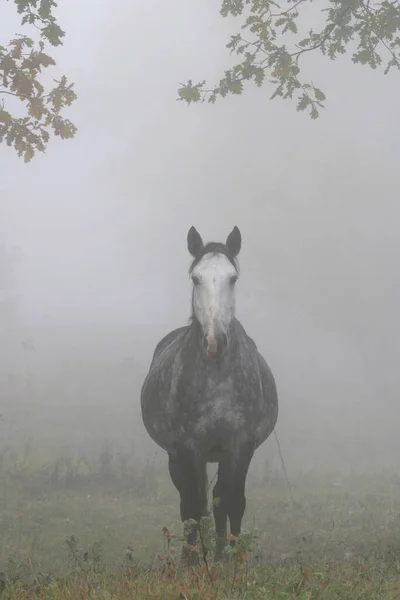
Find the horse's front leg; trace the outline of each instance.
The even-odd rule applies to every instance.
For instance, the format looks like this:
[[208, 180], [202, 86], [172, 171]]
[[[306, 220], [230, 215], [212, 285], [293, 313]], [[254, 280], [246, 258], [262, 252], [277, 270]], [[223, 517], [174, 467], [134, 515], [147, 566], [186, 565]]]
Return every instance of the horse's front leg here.
[[224, 479], [225, 470], [222, 462], [218, 467], [217, 481], [213, 489], [213, 510], [215, 525], [216, 540], [215, 559], [218, 561], [222, 559], [225, 548], [227, 544], [227, 496], [228, 492], [225, 477]]
[[180, 495], [180, 507], [181, 519], [184, 524], [184, 532], [185, 542], [182, 549], [182, 562], [187, 565], [193, 565], [198, 563], [198, 552], [196, 548], [197, 534], [198, 525], [202, 516], [205, 516], [207, 510], [206, 481], [206, 465], [202, 463], [198, 463], [193, 455], [185, 449], [181, 449], [173, 454], [169, 453], [169, 470], [171, 478]]
[[229, 457], [219, 464], [217, 482], [213, 491], [214, 501], [214, 512], [217, 540], [215, 558], [218, 560], [222, 558], [224, 549], [227, 543], [227, 517], [229, 517], [230, 527], [230, 532], [234, 537], [238, 537], [241, 532], [241, 525], [246, 506], [245, 487], [246, 479], [249, 466], [254, 453], [254, 444], [248, 443], [235, 449]]

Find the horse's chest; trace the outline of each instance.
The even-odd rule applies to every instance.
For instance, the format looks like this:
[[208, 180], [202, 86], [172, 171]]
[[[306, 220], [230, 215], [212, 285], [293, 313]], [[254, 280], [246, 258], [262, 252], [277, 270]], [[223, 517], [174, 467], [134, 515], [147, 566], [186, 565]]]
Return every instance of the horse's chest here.
[[232, 412], [235, 406], [235, 400], [234, 387], [232, 378], [219, 382], [209, 378], [206, 383], [203, 395], [203, 398], [198, 398], [198, 404], [197, 409], [200, 414], [205, 414], [209, 415], [211, 419], [219, 419]]
[[241, 427], [242, 421], [243, 408], [235, 390], [235, 386], [233, 378], [229, 377], [221, 381], [211, 377], [206, 377], [201, 387], [193, 388], [189, 387], [186, 394], [177, 405], [181, 414], [186, 413], [186, 428], [191, 429], [194, 434], [208, 432], [225, 430], [228, 432]]

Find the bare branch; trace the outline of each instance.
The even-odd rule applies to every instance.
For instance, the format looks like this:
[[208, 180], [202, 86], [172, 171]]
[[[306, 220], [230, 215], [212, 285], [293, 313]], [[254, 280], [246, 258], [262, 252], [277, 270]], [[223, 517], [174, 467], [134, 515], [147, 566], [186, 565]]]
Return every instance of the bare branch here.
[[0, 94], [10, 95], [11, 96], [18, 97], [18, 94], [5, 90], [0, 90]]

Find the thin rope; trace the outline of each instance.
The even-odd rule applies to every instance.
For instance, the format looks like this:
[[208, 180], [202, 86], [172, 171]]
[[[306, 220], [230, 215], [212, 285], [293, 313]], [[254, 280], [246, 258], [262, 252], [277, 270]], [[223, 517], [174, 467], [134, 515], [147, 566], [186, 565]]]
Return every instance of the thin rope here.
[[288, 477], [287, 471], [280, 444], [275, 428], [274, 430], [274, 434], [277, 444], [278, 451], [282, 465], [286, 481], [288, 487], [291, 500], [294, 506], [298, 506], [294, 499], [293, 495], [292, 488], [290, 481]]

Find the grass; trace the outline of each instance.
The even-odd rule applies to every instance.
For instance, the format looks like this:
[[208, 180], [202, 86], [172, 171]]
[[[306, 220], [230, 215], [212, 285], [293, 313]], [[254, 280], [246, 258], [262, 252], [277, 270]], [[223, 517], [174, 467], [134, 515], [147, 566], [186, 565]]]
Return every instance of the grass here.
[[[396, 475], [341, 475], [337, 473], [298, 473], [291, 476], [295, 505], [291, 500], [283, 475], [267, 466], [249, 473], [247, 491], [248, 501], [244, 523], [244, 534], [225, 565], [213, 564], [211, 551], [203, 558], [204, 548], [200, 548], [200, 567], [184, 569], [179, 562], [182, 531], [179, 515], [179, 498], [167, 475], [167, 469], [149, 463], [135, 464], [122, 454], [115, 454], [110, 446], [106, 446], [100, 456], [90, 461], [83, 455], [38, 464], [30, 447], [19, 453], [0, 454], [0, 591], [3, 599], [40, 598], [47, 600], [81, 598], [117, 599], [134, 598], [195, 600], [220, 598], [327, 599], [367, 599], [375, 600], [400, 598], [400, 478]], [[205, 549], [212, 550], [212, 536], [206, 529], [204, 536]]]

